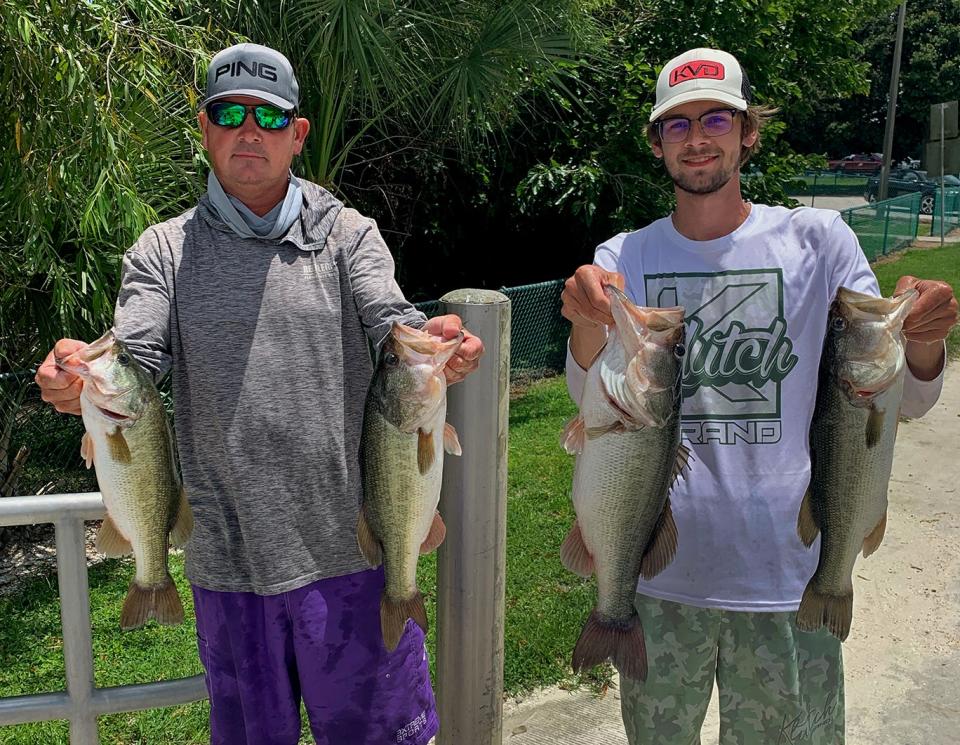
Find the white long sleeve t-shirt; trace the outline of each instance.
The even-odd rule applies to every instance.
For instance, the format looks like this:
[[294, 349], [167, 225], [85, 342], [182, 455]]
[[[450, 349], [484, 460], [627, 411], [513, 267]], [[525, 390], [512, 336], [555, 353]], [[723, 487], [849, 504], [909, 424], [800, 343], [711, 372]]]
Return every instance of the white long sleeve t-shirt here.
[[[807, 550], [795, 532], [798, 510], [810, 476], [808, 433], [815, 402], [818, 368], [830, 304], [840, 286], [879, 296], [878, 284], [854, 234], [836, 211], [753, 205], [747, 220], [732, 233], [716, 240], [692, 241], [676, 231], [669, 216], [635, 232], [619, 234], [596, 249], [595, 264], [625, 276], [627, 296], [638, 305], [662, 307], [681, 305], [686, 308], [687, 342], [683, 382], [682, 435], [694, 458], [690, 468], [669, 495], [679, 534], [677, 557], [660, 575], [637, 586], [641, 594], [696, 606], [743, 611], [795, 611], [819, 558], [819, 541]], [[923, 415], [937, 401], [943, 377], [923, 383], [907, 371], [902, 414], [912, 417]], [[567, 380], [571, 395], [579, 404], [586, 373], [568, 353]]]

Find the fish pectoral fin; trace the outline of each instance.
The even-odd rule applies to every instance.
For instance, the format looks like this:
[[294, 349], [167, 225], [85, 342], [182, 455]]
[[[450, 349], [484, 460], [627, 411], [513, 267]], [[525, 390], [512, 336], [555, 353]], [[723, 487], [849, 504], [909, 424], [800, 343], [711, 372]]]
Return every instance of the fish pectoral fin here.
[[462, 455], [462, 450], [456, 430], [450, 423], [444, 423], [443, 443], [445, 452], [451, 454], [459, 456]]
[[596, 427], [584, 427], [585, 439], [590, 440], [595, 439], [609, 433], [621, 433], [627, 431], [627, 426], [622, 422], [618, 421], [609, 425]]
[[372, 567], [378, 567], [382, 562], [382, 548], [380, 543], [372, 531], [366, 518], [365, 508], [361, 507], [358, 520], [357, 537], [360, 550], [363, 556]]
[[691, 450], [681, 442], [678, 447], [671, 482], [671, 488], [675, 485], [679, 478], [684, 475], [684, 471], [689, 469], [690, 463], [693, 458]]
[[667, 498], [653, 533], [643, 555], [641, 563], [641, 575], [648, 580], [654, 577], [666, 568], [674, 558], [676, 553], [678, 540], [678, 531], [672, 514], [671, 501]]
[[89, 469], [93, 465], [94, 459], [94, 441], [88, 432], [85, 431], [81, 439], [81, 446], [80, 450], [81, 456], [84, 459], [86, 468]]
[[182, 484], [179, 489], [179, 501], [177, 514], [172, 528], [170, 532], [170, 544], [176, 547], [181, 547], [185, 546], [192, 532], [194, 524], [192, 511], [186, 497]]
[[115, 462], [127, 464], [132, 462], [132, 456], [128, 444], [120, 427], [116, 427], [113, 432], [106, 436], [106, 440], [110, 456]]
[[562, 446], [567, 453], [573, 455], [579, 454], [583, 449], [586, 437], [583, 417], [580, 414], [568, 421], [563, 430], [560, 440]]
[[820, 531], [812, 510], [812, 498], [809, 488], [805, 493], [802, 500], [798, 516], [797, 527], [797, 533], [805, 547], [809, 548], [813, 543], [817, 537]]
[[430, 553], [439, 547], [442, 543], [446, 534], [446, 528], [439, 512], [436, 511], [426, 537], [422, 543], [419, 550], [420, 554]]
[[97, 550], [106, 556], [111, 557], [117, 557], [132, 554], [133, 550], [131, 543], [120, 531], [111, 517], [108, 514], [104, 519], [98, 532], [95, 544]]
[[864, 558], [868, 557], [877, 550], [883, 540], [887, 519], [887, 513], [886, 510], [877, 524], [864, 540], [862, 546], [862, 554]]
[[883, 435], [885, 412], [873, 406], [871, 406], [866, 426], [865, 436], [867, 449], [871, 449], [879, 443]]
[[421, 475], [425, 475], [430, 469], [434, 463], [435, 457], [432, 432], [426, 432], [422, 429], [418, 429], [418, 448], [417, 452], [418, 464], [418, 468]]
[[565, 568], [573, 573], [588, 579], [595, 571], [595, 563], [593, 557], [585, 544], [578, 520], [575, 520], [560, 550], [561, 560]]

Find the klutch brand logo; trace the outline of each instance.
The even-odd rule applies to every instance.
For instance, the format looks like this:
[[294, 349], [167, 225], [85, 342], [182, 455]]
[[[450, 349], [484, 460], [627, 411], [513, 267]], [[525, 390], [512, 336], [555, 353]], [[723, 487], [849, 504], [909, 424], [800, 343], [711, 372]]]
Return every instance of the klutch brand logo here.
[[248, 63], [242, 61], [238, 61], [228, 64], [221, 65], [216, 68], [214, 76], [214, 82], [218, 81], [221, 76], [229, 74], [230, 77], [238, 77], [244, 74], [254, 77], [259, 77], [272, 82], [276, 82], [278, 78], [276, 67], [269, 64], [253, 60]]
[[683, 373], [683, 433], [691, 442], [729, 444], [740, 442], [759, 444], [779, 442], [781, 431], [781, 383], [799, 362], [788, 334], [783, 307], [782, 275], [779, 269], [760, 269], [716, 274], [676, 274], [646, 276], [647, 302], [660, 307], [682, 305], [686, 308], [687, 344]]
[[695, 60], [679, 66], [670, 72], [669, 83], [671, 87], [690, 80], [699, 79], [711, 79], [722, 80], [725, 76], [725, 70], [723, 64], [717, 62], [705, 60]]

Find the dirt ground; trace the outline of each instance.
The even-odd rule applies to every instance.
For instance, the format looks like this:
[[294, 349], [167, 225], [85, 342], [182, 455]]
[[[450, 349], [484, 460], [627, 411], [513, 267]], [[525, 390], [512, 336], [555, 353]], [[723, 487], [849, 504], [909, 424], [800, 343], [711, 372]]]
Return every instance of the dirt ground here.
[[[943, 393], [934, 408], [922, 419], [901, 423], [889, 493], [888, 523], [882, 547], [868, 559], [859, 558], [855, 571], [854, 622], [845, 647], [847, 745], [954, 745], [960, 741], [960, 364], [954, 362], [947, 371]], [[585, 692], [568, 693], [555, 688], [541, 691], [521, 701], [508, 701], [505, 707], [503, 741], [515, 745], [627, 745], [619, 714], [619, 695], [613, 689], [600, 699]], [[702, 745], [718, 745], [716, 689], [702, 732]]]

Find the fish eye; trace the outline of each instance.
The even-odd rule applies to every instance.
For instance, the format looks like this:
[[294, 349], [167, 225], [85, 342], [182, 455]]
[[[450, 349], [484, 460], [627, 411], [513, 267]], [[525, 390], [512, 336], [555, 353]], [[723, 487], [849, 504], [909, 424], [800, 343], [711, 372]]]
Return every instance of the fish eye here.
[[388, 352], [384, 358], [385, 363], [390, 366], [394, 366], [398, 364], [399, 360], [398, 356], [392, 352]]
[[674, 356], [679, 359], [684, 357], [686, 353], [685, 345], [681, 343], [676, 345], [674, 349]]
[[124, 366], [128, 366], [131, 360], [128, 354], [121, 352], [117, 357], [117, 361], [120, 365]]
[[833, 319], [832, 324], [833, 329], [837, 331], [843, 331], [846, 327], [846, 320], [839, 316], [838, 316]]

